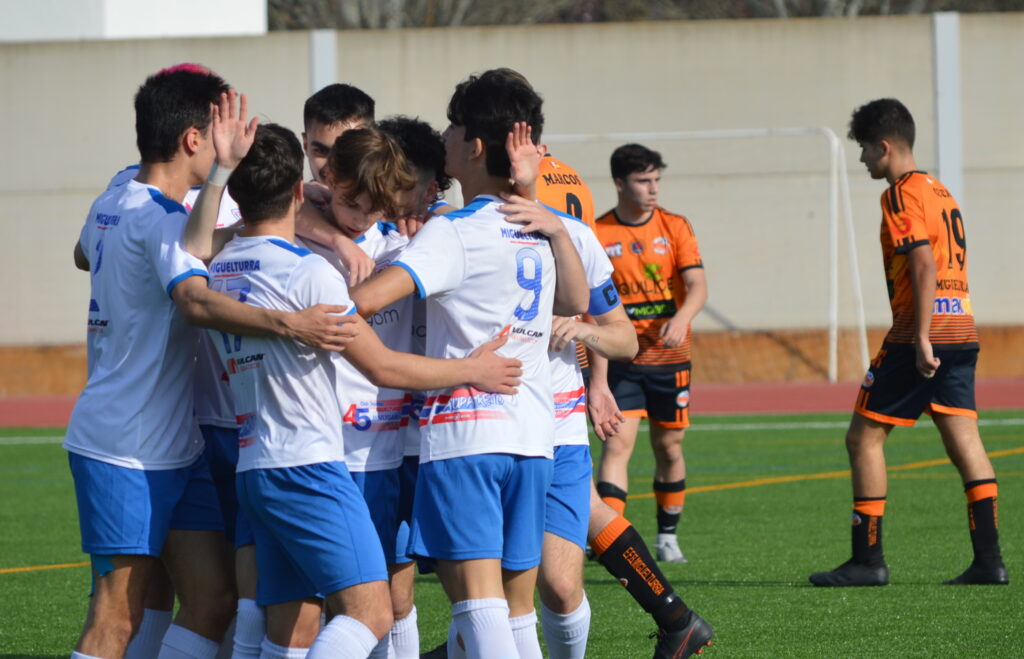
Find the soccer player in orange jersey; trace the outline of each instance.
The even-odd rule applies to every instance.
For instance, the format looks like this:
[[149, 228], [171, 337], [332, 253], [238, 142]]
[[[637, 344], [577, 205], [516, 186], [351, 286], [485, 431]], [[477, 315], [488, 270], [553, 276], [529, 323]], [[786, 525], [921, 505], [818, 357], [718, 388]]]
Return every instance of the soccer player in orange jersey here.
[[658, 561], [686, 562], [677, 540], [676, 531], [685, 497], [685, 465], [682, 447], [685, 428], [689, 426], [690, 323], [706, 302], [707, 287], [697, 240], [688, 219], [662, 209], [657, 204], [661, 172], [666, 166], [658, 153], [635, 143], [617, 148], [610, 161], [618, 196], [617, 206], [596, 220], [596, 231], [616, 270], [613, 278], [627, 312], [637, 332], [641, 350], [632, 362], [610, 362], [594, 356], [590, 395], [594, 403], [612, 396], [627, 419], [603, 447], [599, 468], [597, 490], [604, 501], [621, 512], [625, 507], [628, 486], [627, 469], [642, 418], [650, 418], [650, 438], [656, 461], [654, 488], [657, 506], [658, 537], [655, 545]]
[[1009, 583], [998, 544], [997, 487], [994, 471], [979, 435], [973, 386], [979, 345], [966, 276], [966, 243], [962, 213], [949, 191], [934, 177], [917, 169], [912, 150], [915, 133], [914, 120], [905, 106], [895, 99], [879, 99], [854, 111], [848, 136], [861, 146], [861, 159], [873, 179], [884, 179], [891, 185], [882, 195], [881, 246], [894, 322], [860, 389], [846, 438], [853, 479], [852, 558], [832, 571], [811, 574], [810, 581], [817, 586], [864, 586], [888, 584], [888, 570], [882, 551], [882, 525], [887, 489], [884, 443], [893, 426], [912, 426], [923, 411], [929, 414], [939, 431], [947, 453], [964, 482], [974, 560], [962, 575], [944, 582], [948, 585]]

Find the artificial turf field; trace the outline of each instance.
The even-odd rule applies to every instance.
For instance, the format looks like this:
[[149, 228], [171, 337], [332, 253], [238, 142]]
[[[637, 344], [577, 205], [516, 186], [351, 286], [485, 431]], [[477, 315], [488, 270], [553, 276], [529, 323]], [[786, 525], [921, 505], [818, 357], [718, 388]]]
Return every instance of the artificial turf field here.
[[[967, 656], [1023, 657], [1024, 650], [1024, 410], [982, 414], [982, 434], [1000, 480], [1001, 543], [1012, 584], [1007, 587], [943, 587], [938, 582], [956, 575], [971, 561], [964, 498], [955, 469], [946, 461], [935, 429], [925, 420], [916, 428], [895, 430], [886, 449], [891, 472], [884, 538], [892, 583], [884, 588], [817, 590], [806, 581], [809, 572], [833, 568], [848, 557], [850, 490], [843, 439], [847, 415], [704, 417], [696, 420], [686, 439], [689, 493], [680, 536], [689, 564], [661, 566], [683, 598], [717, 629], [708, 657], [855, 657], [874, 655], [905, 657]], [[80, 551], [75, 504], [65, 451], [58, 446], [63, 429], [1, 429], [0, 434], [0, 657], [67, 657], [79, 633], [87, 605], [89, 574]], [[585, 576], [593, 614], [588, 658], [651, 657], [653, 623], [598, 563], [589, 562]], [[654, 535], [654, 509], [650, 493], [653, 459], [642, 438], [632, 463], [631, 499], [626, 513], [650, 543]], [[434, 578], [418, 577], [417, 594], [422, 650], [431, 649], [447, 636], [448, 606]]]

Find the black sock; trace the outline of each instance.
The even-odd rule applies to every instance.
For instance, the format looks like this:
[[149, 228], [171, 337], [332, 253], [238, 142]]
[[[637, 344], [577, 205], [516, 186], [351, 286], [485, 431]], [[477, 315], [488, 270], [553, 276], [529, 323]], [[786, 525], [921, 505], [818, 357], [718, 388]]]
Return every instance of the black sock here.
[[[969, 502], [967, 507], [970, 533], [976, 563], [988, 566], [999, 565], [1002, 560], [998, 537], [998, 501], [995, 478], [969, 482], [964, 485]], [[982, 498], [975, 498], [978, 494], [987, 495]]]
[[689, 609], [683, 600], [678, 596], [661, 571], [643, 540], [632, 525], [628, 525], [598, 558], [601, 564], [620, 581], [641, 607], [653, 617], [659, 628], [671, 631], [682, 629], [688, 622]]
[[685, 478], [678, 481], [670, 482], [653, 481], [653, 488], [657, 505], [657, 510], [656, 514], [659, 534], [675, 534], [679, 522], [685, 499], [686, 483]]
[[623, 514], [626, 506], [627, 492], [612, 483], [603, 481], [599, 481], [596, 485], [596, 489], [600, 498], [608, 505], [614, 509], [621, 515]]
[[872, 514], [872, 512], [880, 513], [884, 511], [885, 497], [859, 497], [854, 499], [854, 508], [851, 531], [852, 555], [854, 562], [871, 566], [879, 566], [884, 564], [882, 537], [882, 514]]

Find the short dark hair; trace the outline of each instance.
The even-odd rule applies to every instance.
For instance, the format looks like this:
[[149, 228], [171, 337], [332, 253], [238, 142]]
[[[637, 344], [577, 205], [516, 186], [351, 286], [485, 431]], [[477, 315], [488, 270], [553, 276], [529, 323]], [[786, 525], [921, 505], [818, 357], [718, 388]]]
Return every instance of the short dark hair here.
[[277, 124], [269, 123], [258, 126], [252, 147], [228, 179], [228, 192], [237, 203], [244, 223], [249, 224], [282, 217], [292, 202], [295, 187], [303, 178], [303, 153], [301, 144], [293, 132]]
[[348, 200], [353, 200], [361, 194], [366, 193], [370, 201], [370, 211], [382, 211], [386, 217], [397, 216], [397, 193], [413, 188], [417, 181], [408, 161], [396, 140], [388, 134], [376, 128], [349, 130], [338, 137], [331, 149], [327, 165], [336, 185], [344, 186], [344, 193]]
[[909, 110], [898, 100], [891, 98], [883, 98], [866, 103], [853, 112], [849, 125], [848, 138], [863, 144], [876, 144], [883, 140], [899, 139], [912, 149], [915, 139], [915, 123]]
[[505, 147], [506, 139], [515, 122], [526, 122], [532, 127], [532, 139], [535, 144], [540, 142], [544, 120], [541, 97], [521, 74], [508, 68], [500, 68], [487, 71], [479, 75], [473, 75], [457, 85], [447, 109], [447, 117], [453, 125], [465, 127], [465, 141], [480, 138], [486, 147], [486, 166], [489, 176], [509, 177], [511, 165]]
[[148, 77], [138, 90], [134, 99], [136, 122], [137, 145], [142, 163], [170, 162], [178, 151], [180, 137], [192, 126], [204, 133], [212, 120], [211, 105], [230, 89], [223, 79], [207, 69], [198, 65], [178, 66], [161, 71]]
[[629, 174], [646, 172], [652, 168], [658, 170], [665, 169], [668, 165], [663, 161], [660, 153], [639, 144], [632, 143], [618, 147], [611, 156], [611, 171], [613, 179], [626, 179]]
[[445, 148], [440, 133], [432, 128], [430, 124], [417, 118], [400, 115], [396, 115], [378, 122], [378, 128], [391, 136], [396, 140], [410, 164], [417, 169], [430, 174], [433, 180], [437, 182], [440, 191], [447, 190], [451, 184], [451, 177], [445, 173]]
[[355, 86], [339, 83], [335, 83], [322, 88], [307, 99], [304, 106], [304, 126], [307, 130], [314, 121], [328, 126], [341, 122], [364, 121], [372, 125], [375, 115], [375, 101], [367, 94]]

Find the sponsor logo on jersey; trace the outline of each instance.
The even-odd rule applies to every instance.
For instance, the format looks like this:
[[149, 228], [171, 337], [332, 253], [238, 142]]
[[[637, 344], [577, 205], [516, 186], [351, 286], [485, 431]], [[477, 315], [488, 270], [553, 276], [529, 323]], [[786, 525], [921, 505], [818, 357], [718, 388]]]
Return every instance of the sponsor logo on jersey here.
[[631, 251], [636, 254], [642, 254], [644, 251], [644, 246], [642, 242], [638, 240], [632, 242], [630, 246]]
[[668, 253], [668, 243], [667, 239], [663, 236], [659, 236], [652, 240], [652, 249], [654, 253], [661, 255]]
[[512, 327], [509, 332], [510, 338], [512, 340], [529, 343], [535, 343], [544, 338], [546, 332], [520, 327]]
[[663, 278], [662, 271], [662, 267], [660, 264], [648, 263], [643, 266], [645, 280], [646, 279], [657, 281], [661, 281]]
[[934, 301], [933, 310], [933, 314], [952, 315], [972, 315], [972, 306], [969, 298], [945, 297], [936, 297]]
[[237, 358], [229, 358], [226, 363], [227, 369], [230, 374], [237, 374], [242, 371], [248, 370], [261, 367], [264, 356], [261, 352]]
[[102, 227], [117, 226], [120, 221], [120, 215], [112, 215], [101, 213], [97, 213], [95, 217], [96, 223]]
[[688, 390], [684, 390], [680, 391], [676, 398], [677, 407], [682, 408], [688, 408], [690, 395]]
[[260, 270], [260, 260], [256, 259], [248, 259], [250, 260], [226, 261], [215, 262], [211, 264], [209, 269], [212, 274], [223, 274], [242, 273], [256, 271]]
[[676, 307], [673, 300], [664, 300], [660, 301], [633, 303], [625, 304], [624, 309], [631, 320], [646, 320], [672, 317], [676, 311]]
[[510, 418], [504, 410], [505, 402], [503, 395], [484, 392], [471, 387], [454, 389], [451, 394], [428, 397], [421, 411], [420, 426], [464, 421], [492, 419], [499, 420]]
[[862, 386], [863, 388], [867, 389], [873, 386], [875, 380], [875, 376], [871, 370], [868, 370], [863, 381]]
[[575, 413], [585, 413], [585, 408], [586, 396], [584, 386], [573, 391], [563, 392], [554, 394], [554, 403], [556, 419], [564, 419]]
[[371, 327], [397, 323], [400, 321], [400, 313], [395, 309], [384, 309], [366, 318], [367, 322]]
[[622, 242], [616, 242], [604, 246], [606, 254], [609, 258], [614, 258], [622, 256]]
[[99, 312], [100, 310], [99, 306], [97, 302], [93, 297], [90, 301], [89, 308], [89, 312]]
[[110, 321], [107, 319], [94, 319], [90, 318], [87, 322], [88, 331], [102, 333], [108, 325]]

